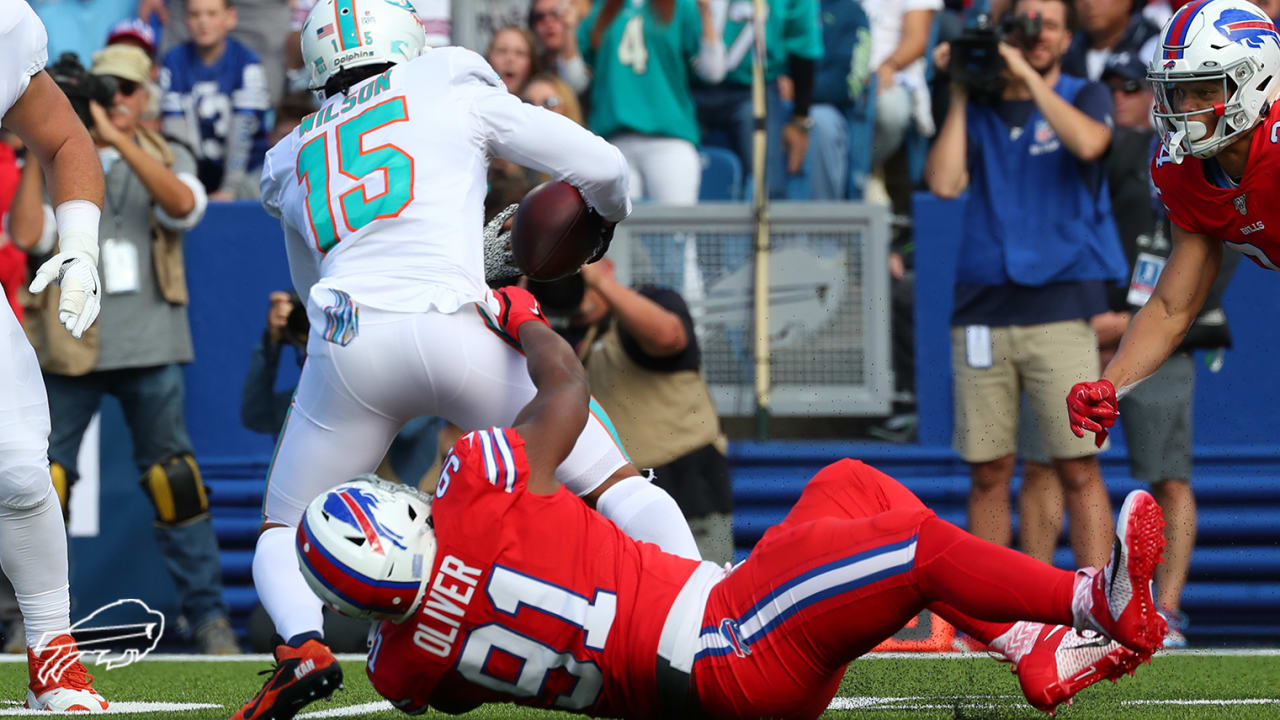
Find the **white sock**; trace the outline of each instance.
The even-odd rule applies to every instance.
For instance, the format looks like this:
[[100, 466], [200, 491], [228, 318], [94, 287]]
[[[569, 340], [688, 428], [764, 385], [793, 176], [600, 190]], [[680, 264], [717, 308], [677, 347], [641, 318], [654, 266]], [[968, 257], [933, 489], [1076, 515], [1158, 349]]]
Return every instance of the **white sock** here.
[[286, 641], [299, 634], [310, 632], [323, 634], [322, 603], [306, 583], [299, 568], [295, 545], [296, 529], [291, 527], [272, 527], [259, 535], [252, 564], [254, 585], [260, 600], [282, 638]]
[[1093, 601], [1092, 588], [1094, 577], [1098, 572], [1095, 568], [1084, 568], [1076, 571], [1073, 589], [1072, 609], [1073, 619], [1073, 627], [1080, 630], [1101, 630], [1093, 616]]
[[36, 506], [20, 510], [0, 507], [0, 566], [13, 585], [18, 606], [22, 614], [27, 645], [39, 652], [57, 635], [69, 632], [69, 594], [66, 529], [57, 497], [50, 484], [48, 492]]
[[1020, 662], [1021, 658], [1034, 647], [1035, 642], [1044, 625], [1040, 623], [1021, 621], [1015, 623], [1010, 629], [990, 642], [991, 647], [1005, 656], [1015, 665]]
[[635, 540], [654, 543], [666, 552], [700, 561], [701, 556], [688, 525], [675, 501], [663, 490], [640, 476], [634, 476], [620, 481], [602, 493], [598, 499], [596, 508], [599, 513], [613, 521], [620, 529]]

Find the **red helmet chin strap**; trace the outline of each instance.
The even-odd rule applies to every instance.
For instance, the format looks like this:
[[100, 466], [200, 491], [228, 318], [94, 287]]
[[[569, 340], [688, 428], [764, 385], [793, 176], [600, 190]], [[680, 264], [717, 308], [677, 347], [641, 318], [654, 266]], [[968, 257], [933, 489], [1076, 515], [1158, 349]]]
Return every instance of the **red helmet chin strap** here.
[[1225, 106], [1223, 102], [1218, 102], [1213, 105], [1213, 109], [1215, 116], [1219, 117], [1223, 117], [1225, 114]]

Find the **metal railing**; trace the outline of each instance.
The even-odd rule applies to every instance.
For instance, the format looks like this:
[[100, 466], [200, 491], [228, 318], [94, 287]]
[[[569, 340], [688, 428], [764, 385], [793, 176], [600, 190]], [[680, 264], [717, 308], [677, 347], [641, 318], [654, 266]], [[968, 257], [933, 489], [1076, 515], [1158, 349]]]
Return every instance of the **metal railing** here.
[[[852, 416], [883, 415], [889, 413], [893, 382], [890, 358], [888, 264], [889, 216], [884, 208], [851, 203], [779, 203], [771, 205], [769, 308], [768, 317], [773, 414], [784, 416]], [[619, 280], [632, 285], [656, 284], [675, 288], [683, 294], [695, 319], [705, 374], [719, 413], [730, 417], [755, 414], [752, 346], [753, 218], [751, 205], [725, 203], [683, 207], [639, 206], [627, 221], [619, 225], [610, 255], [615, 261]]]

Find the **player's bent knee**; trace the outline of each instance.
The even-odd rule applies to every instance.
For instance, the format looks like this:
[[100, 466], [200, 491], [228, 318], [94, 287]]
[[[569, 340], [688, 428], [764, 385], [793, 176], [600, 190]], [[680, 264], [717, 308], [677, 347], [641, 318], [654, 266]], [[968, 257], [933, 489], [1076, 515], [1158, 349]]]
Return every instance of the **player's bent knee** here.
[[17, 511], [29, 510], [42, 504], [55, 489], [50, 480], [50, 472], [43, 461], [25, 461], [11, 459], [0, 471], [0, 508]]
[[178, 525], [205, 516], [208, 512], [207, 493], [194, 457], [186, 452], [152, 465], [140, 479], [140, 483], [155, 507], [157, 522], [163, 525]]
[[897, 509], [927, 509], [923, 502], [903, 484], [887, 474], [865, 463], [849, 458], [844, 458], [826, 467], [818, 473], [811, 482], [832, 483], [841, 486], [846, 490], [856, 492], [867, 502], [879, 506], [882, 510]]

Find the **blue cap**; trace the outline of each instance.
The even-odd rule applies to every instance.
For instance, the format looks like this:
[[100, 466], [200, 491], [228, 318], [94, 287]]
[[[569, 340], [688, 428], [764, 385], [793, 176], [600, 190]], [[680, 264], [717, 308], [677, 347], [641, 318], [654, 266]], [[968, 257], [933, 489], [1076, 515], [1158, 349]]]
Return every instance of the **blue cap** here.
[[1138, 53], [1124, 52], [1110, 54], [1107, 60], [1101, 78], [1104, 82], [1109, 76], [1115, 76], [1128, 81], [1145, 81], [1147, 73], [1146, 64], [1140, 59]]

